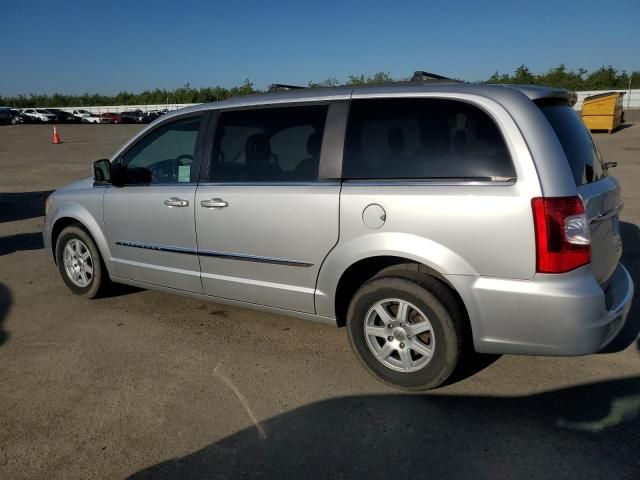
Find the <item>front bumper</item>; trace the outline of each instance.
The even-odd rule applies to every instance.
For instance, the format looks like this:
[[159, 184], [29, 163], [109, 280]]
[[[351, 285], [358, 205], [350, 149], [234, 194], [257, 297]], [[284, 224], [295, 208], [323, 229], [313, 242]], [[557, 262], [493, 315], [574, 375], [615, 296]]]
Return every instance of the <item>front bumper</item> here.
[[42, 234], [43, 236], [43, 243], [45, 251], [47, 251], [50, 259], [55, 263], [55, 258], [51, 244], [51, 231], [52, 227], [51, 222], [51, 217], [45, 213], [45, 218], [43, 230]]
[[453, 275], [447, 277], [460, 294], [467, 308], [471, 322], [475, 347], [478, 352], [490, 353], [569, 356], [595, 353], [611, 342], [623, 327], [632, 302], [634, 290], [633, 282], [625, 267], [619, 264], [604, 290], [596, 281], [589, 266], [561, 275], [549, 275], [539, 274], [532, 280], [515, 280]]

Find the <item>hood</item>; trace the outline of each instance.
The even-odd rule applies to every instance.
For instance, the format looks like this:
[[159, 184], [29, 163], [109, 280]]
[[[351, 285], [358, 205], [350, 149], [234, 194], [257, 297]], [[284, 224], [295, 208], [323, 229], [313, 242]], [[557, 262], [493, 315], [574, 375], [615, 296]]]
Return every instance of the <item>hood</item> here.
[[85, 178], [66, 185], [56, 191], [55, 193], [59, 192], [63, 193], [75, 190], [85, 189], [94, 187], [93, 186], [94, 179], [92, 176]]

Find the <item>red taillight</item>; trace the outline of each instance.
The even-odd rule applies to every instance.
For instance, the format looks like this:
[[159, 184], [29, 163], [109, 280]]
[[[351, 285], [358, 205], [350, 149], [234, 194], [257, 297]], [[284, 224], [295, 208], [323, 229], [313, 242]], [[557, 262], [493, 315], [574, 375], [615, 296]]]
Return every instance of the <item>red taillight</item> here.
[[589, 225], [582, 200], [578, 196], [573, 197], [537, 197], [532, 199], [532, 204], [536, 242], [536, 252], [537, 256], [536, 269], [537, 273], [561, 273], [569, 271], [589, 263], [591, 259], [591, 249], [589, 231]]

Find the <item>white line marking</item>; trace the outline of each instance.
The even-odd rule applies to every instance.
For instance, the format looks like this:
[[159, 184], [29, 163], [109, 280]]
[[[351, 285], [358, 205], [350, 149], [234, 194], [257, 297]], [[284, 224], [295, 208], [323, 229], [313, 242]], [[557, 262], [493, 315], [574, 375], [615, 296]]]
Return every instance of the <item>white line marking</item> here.
[[219, 371], [221, 363], [220, 361], [216, 366], [214, 370], [214, 374], [221, 380], [231, 389], [238, 399], [242, 405], [255, 426], [261, 439], [266, 439], [267, 437], [265, 429], [255, 416], [252, 411], [247, 400], [229, 378]]

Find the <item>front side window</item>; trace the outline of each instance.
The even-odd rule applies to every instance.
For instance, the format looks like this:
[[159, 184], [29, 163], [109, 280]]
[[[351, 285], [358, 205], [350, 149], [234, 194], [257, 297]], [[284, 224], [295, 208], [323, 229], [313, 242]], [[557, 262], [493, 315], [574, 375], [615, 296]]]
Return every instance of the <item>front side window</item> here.
[[223, 112], [220, 116], [216, 132], [209, 176], [211, 182], [262, 182], [313, 181], [317, 180], [321, 146], [327, 110], [327, 105], [313, 105], [301, 107], [264, 108]]
[[157, 128], [140, 140], [123, 155], [120, 165], [126, 167], [126, 184], [161, 184], [192, 183], [197, 181], [193, 165], [201, 117], [197, 116], [168, 123]]
[[508, 149], [498, 127], [488, 114], [477, 107], [460, 101], [435, 99], [404, 98], [400, 99], [379, 99], [353, 100], [350, 109], [343, 165], [343, 178], [350, 179], [470, 179], [486, 180], [516, 177]]

